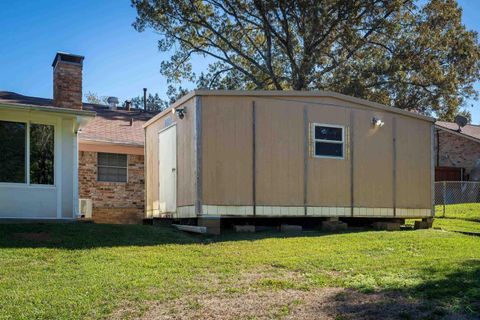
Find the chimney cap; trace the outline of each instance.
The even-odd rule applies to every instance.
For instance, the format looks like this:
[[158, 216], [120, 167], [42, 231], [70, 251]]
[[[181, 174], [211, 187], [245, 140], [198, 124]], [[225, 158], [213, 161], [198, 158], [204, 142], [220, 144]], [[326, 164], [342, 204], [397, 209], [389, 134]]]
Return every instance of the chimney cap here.
[[64, 52], [57, 52], [51, 67], [55, 67], [59, 61], [60, 61], [73, 64], [82, 65], [83, 65], [84, 56], [72, 54]]

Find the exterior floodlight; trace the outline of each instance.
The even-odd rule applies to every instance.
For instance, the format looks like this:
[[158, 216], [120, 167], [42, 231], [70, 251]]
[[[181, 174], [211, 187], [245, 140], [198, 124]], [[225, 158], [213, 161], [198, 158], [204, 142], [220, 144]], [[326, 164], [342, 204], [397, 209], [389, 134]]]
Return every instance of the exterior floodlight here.
[[177, 116], [181, 119], [183, 119], [184, 118], [186, 113], [186, 109], [184, 108], [175, 108], [177, 109], [172, 109], [172, 113], [177, 114]]
[[383, 127], [385, 123], [380, 119], [374, 117], [373, 119], [372, 117], [372, 124], [376, 127]]

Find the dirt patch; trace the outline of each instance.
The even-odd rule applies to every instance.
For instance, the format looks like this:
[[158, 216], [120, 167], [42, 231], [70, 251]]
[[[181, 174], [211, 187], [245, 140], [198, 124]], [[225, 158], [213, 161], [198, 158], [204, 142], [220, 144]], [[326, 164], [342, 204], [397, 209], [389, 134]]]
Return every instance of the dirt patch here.
[[25, 232], [23, 233], [15, 233], [14, 232], [13, 237], [18, 240], [25, 240], [39, 242], [54, 242], [55, 240], [49, 233], [43, 232]]
[[351, 289], [335, 288], [323, 288], [310, 291], [293, 290], [251, 291], [242, 294], [187, 297], [163, 303], [154, 303], [144, 315], [137, 319], [146, 320], [189, 319], [217, 319], [221, 320], [242, 319], [302, 319], [306, 320], [321, 319], [393, 319], [470, 319], [466, 316], [455, 314], [447, 314], [442, 311], [429, 306], [414, 299], [410, 299], [398, 293], [378, 293], [366, 294]]
[[206, 286], [197, 288], [192, 292], [183, 294], [181, 298], [164, 301], [152, 301], [148, 303], [136, 306], [126, 303], [111, 315], [112, 319], [166, 320], [201, 319], [209, 320], [214, 319], [222, 320], [245, 319], [283, 319], [287, 320], [298, 319], [309, 320], [318, 319], [347, 320], [354, 319], [365, 320], [376, 319], [397, 320], [420, 319], [477, 319], [463, 314], [451, 314], [430, 302], [411, 298], [399, 292], [385, 291], [370, 293], [363, 293], [353, 289], [337, 288], [323, 288], [311, 289], [302, 273], [278, 268], [266, 268], [253, 273], [240, 273], [222, 278], [211, 274], [196, 279], [196, 283], [202, 283]]

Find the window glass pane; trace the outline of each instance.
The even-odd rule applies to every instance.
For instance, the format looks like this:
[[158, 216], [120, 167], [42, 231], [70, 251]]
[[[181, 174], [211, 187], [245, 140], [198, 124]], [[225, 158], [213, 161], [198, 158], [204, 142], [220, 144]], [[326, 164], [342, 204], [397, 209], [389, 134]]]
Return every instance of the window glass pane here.
[[120, 182], [127, 182], [127, 168], [117, 168], [117, 181]]
[[97, 177], [98, 181], [111, 182], [127, 182], [127, 155], [123, 154], [102, 153], [98, 153], [98, 170]]
[[105, 166], [126, 167], [127, 165], [127, 155], [123, 154], [103, 153], [98, 153], [98, 164], [101, 165]]
[[315, 139], [319, 139], [337, 141], [342, 141], [342, 128], [337, 128], [321, 126], [316, 126], [315, 129]]
[[36, 124], [30, 124], [30, 183], [35, 184], [54, 185], [54, 126], [50, 125]]
[[26, 161], [25, 155], [26, 143], [26, 124], [24, 123], [0, 121], [0, 182], [26, 183], [25, 169]]
[[315, 142], [315, 155], [318, 156], [326, 156], [339, 157], [343, 157], [343, 144], [341, 143], [333, 143]]

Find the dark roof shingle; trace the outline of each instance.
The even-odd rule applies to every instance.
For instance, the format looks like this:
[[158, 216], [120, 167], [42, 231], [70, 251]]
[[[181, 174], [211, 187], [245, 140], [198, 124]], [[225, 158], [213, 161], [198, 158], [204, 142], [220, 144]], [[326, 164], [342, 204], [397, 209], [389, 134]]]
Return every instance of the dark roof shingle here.
[[[146, 112], [140, 109], [132, 109], [129, 111], [122, 109], [111, 110], [108, 106], [87, 103], [83, 103], [83, 110], [92, 111], [96, 111], [96, 117], [89, 122], [82, 130], [79, 135], [80, 140], [139, 146], [144, 146], [144, 131], [142, 127], [144, 123], [154, 116], [158, 112]], [[0, 103], [4, 103], [24, 105], [53, 107], [53, 99], [25, 96], [12, 92], [0, 91]]]
[[457, 132], [466, 136], [472, 138], [479, 140], [480, 140], [480, 126], [478, 125], [467, 124], [467, 125], [461, 128], [461, 131], [458, 131], [458, 127], [459, 128], [457, 124], [453, 122], [439, 121], [435, 121], [435, 125], [442, 128]]

